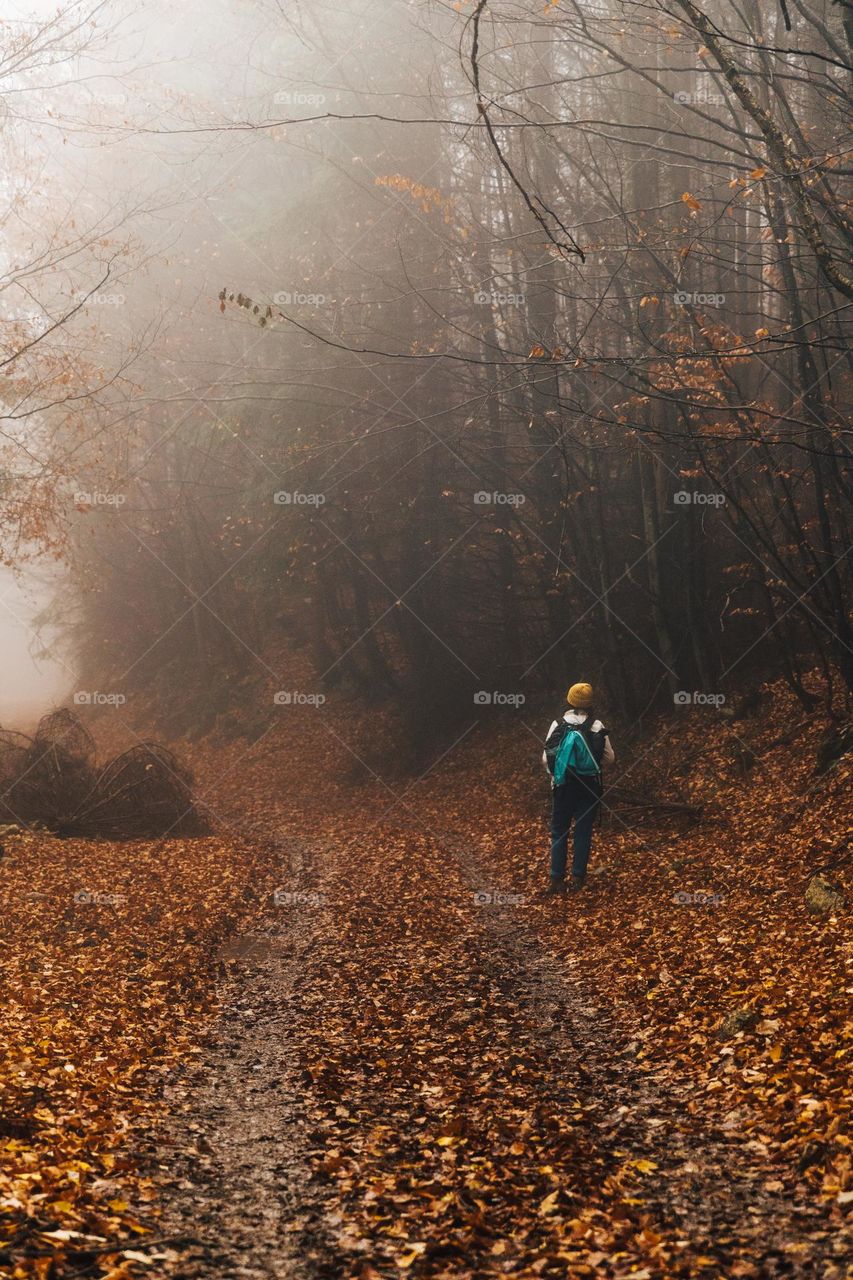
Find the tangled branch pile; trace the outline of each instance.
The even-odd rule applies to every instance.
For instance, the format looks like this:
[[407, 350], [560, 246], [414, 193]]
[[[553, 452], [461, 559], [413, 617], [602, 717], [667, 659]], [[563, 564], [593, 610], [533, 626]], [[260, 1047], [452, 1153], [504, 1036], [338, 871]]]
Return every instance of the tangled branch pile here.
[[208, 824], [196, 807], [192, 792], [192, 776], [166, 747], [154, 742], [142, 742], [98, 767], [95, 743], [89, 731], [69, 709], [59, 709], [41, 718], [33, 738], [14, 731], [0, 730], [0, 816], [9, 821], [27, 825], [40, 824], [64, 836], [97, 837], [115, 839], [199, 835], [208, 831]]

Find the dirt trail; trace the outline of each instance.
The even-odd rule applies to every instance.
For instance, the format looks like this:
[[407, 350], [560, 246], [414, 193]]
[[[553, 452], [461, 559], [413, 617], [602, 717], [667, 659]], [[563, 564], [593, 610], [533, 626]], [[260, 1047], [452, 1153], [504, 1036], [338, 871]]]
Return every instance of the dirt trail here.
[[[285, 1275], [312, 1277], [328, 1274], [317, 1263], [330, 1255], [317, 1194], [310, 1193], [314, 1152], [305, 1131], [304, 1074], [293, 1044], [294, 992], [304, 955], [309, 954], [321, 916], [301, 911], [290, 920], [287, 930], [234, 938], [222, 953], [221, 1014], [212, 1031], [203, 1062], [173, 1082], [167, 1094], [172, 1119], [160, 1138], [159, 1161], [171, 1171], [164, 1184], [175, 1234], [196, 1241], [183, 1250], [179, 1264], [157, 1268], [163, 1275], [263, 1277]], [[294, 886], [306, 879], [312, 851], [293, 840], [279, 849], [282, 880]]]
[[158, 1158], [174, 1172], [167, 1230], [195, 1235], [202, 1241], [160, 1272], [168, 1277], [210, 1277], [489, 1276], [839, 1276], [840, 1241], [815, 1232], [804, 1250], [796, 1238], [817, 1211], [766, 1191], [742, 1148], [749, 1134], [716, 1132], [688, 1112], [689, 1095], [635, 1060], [633, 1046], [576, 964], [549, 955], [537, 935], [537, 922], [563, 911], [570, 929], [573, 903], [537, 904], [509, 893], [487, 902], [489, 880], [462, 836], [439, 840], [415, 822], [379, 821], [354, 849], [340, 834], [347, 816], [341, 811], [307, 844], [283, 840], [282, 893], [269, 911], [269, 932], [237, 943], [221, 1019], [202, 1069], [173, 1086], [174, 1125]]

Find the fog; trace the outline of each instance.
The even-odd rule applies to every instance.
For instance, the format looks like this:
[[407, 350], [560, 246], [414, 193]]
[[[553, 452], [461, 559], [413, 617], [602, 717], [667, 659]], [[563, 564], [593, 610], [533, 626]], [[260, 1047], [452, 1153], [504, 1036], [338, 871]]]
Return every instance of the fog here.
[[3, 679], [0, 688], [0, 722], [3, 726], [28, 731], [38, 716], [65, 697], [71, 688], [73, 673], [59, 658], [43, 651], [51, 639], [37, 628], [38, 617], [53, 597], [54, 585], [30, 576], [23, 583], [7, 568], [0, 571], [0, 649], [3, 661]]
[[843, 1053], [853, 645], [851, 0], [0, 0], [0, 1021], [0, 1265], [18, 1280], [379, 1277], [794, 1277], [841, 1280], [852, 1187]]
[[[793, 35], [776, 5], [745, 16], [725, 0], [712, 6], [737, 56], [686, 6], [408, 3], [284, 6], [264, 0], [203, 5], [109, 3], [7, 7], [8, 35], [0, 76], [5, 217], [0, 262], [6, 384], [3, 531], [11, 565], [59, 565], [49, 614], [54, 662], [28, 666], [18, 623], [8, 634], [10, 671], [26, 672], [26, 701], [49, 705], [67, 671], [75, 688], [115, 688], [184, 707], [174, 728], [208, 720], [211, 685], [253, 684], [241, 697], [259, 707], [282, 678], [282, 653], [309, 655], [317, 689], [335, 686], [418, 711], [426, 732], [441, 737], [483, 689], [512, 698], [539, 696], [579, 662], [633, 715], [684, 690], [726, 691], [762, 668], [770, 635], [776, 668], [807, 704], [801, 672], [817, 656], [851, 675], [845, 413], [849, 401], [846, 173], [839, 163], [846, 126], [843, 58], [849, 35], [836, 5], [799, 6]], [[795, 175], [819, 166], [815, 188]], [[760, 81], [766, 108], [747, 91]]]

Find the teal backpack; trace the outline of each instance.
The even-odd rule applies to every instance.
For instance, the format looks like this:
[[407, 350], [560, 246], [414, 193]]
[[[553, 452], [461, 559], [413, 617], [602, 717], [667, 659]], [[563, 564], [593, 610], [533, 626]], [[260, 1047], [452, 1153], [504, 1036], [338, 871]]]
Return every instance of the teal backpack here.
[[552, 772], [555, 785], [560, 786], [564, 784], [569, 774], [588, 778], [598, 778], [600, 774], [600, 766], [585, 734], [581, 727], [568, 725], [564, 720], [555, 732], [554, 738], [562, 728], [553, 758], [553, 767]]

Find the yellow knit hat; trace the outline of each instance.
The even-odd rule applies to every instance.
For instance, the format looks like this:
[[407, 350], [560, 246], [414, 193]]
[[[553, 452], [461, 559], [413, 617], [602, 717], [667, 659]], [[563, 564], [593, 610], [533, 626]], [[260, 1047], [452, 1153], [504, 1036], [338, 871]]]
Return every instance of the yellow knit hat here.
[[570, 706], [580, 709], [588, 709], [592, 707], [593, 701], [593, 687], [588, 683], [583, 682], [572, 685], [567, 694], [567, 701]]

